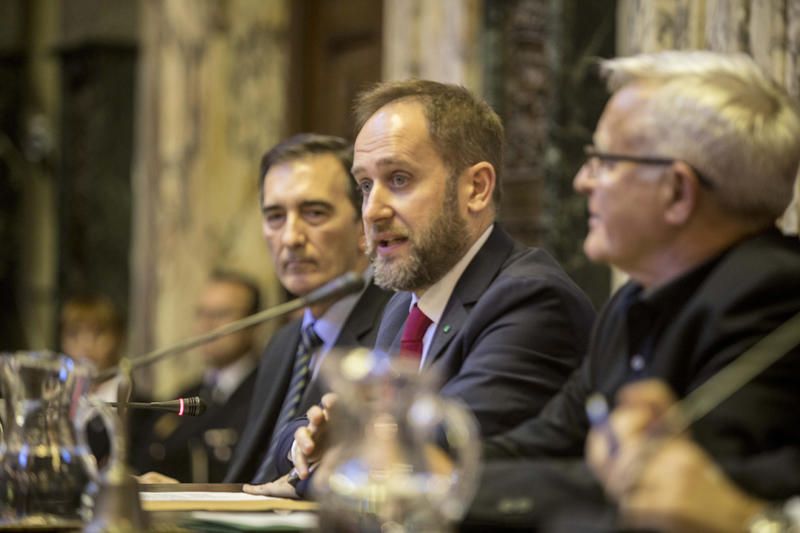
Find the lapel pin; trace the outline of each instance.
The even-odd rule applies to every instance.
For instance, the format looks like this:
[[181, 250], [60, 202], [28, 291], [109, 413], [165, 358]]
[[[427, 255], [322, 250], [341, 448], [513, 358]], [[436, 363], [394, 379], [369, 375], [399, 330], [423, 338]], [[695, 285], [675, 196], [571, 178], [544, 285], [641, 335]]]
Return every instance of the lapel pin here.
[[447, 324], [443, 326], [442, 331], [445, 333], [449, 333], [451, 329], [451, 326], [448, 324]]

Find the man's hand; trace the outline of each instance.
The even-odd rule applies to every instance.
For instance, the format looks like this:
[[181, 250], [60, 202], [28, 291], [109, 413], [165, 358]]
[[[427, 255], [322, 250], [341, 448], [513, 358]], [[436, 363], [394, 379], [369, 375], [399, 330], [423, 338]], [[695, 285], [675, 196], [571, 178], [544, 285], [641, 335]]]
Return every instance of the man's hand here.
[[654, 380], [647, 380], [628, 385], [618, 393], [616, 407], [609, 417], [607, 425], [593, 428], [588, 435], [586, 449], [586, 459], [595, 474], [610, 495], [618, 499], [636, 479], [648, 452], [648, 448], [656, 444], [659, 420], [675, 401], [675, 397], [667, 386], [662, 382]]
[[[662, 381], [646, 380], [627, 386], [621, 390], [617, 398], [617, 405], [609, 418], [609, 428], [593, 428], [588, 438], [586, 451], [587, 461], [609, 494], [618, 501], [621, 518], [626, 527], [681, 532], [703, 531], [710, 532], [744, 531], [750, 518], [764, 507], [764, 503], [748, 496], [726, 478], [708, 455], [685, 434], [669, 435], [669, 428], [659, 428], [661, 418], [676, 401], [674, 395]], [[610, 431], [616, 441], [616, 451], [608, 445]]]
[[682, 532], [714, 532], [745, 531], [751, 519], [764, 508], [767, 504], [745, 494], [727, 478], [702, 449], [686, 437], [676, 437], [668, 440], [654, 452], [643, 466], [636, 483], [619, 501], [620, 513], [625, 526], [635, 529]]
[[146, 473], [139, 476], [135, 476], [138, 482], [142, 484], [176, 484], [180, 481], [164, 475], [157, 472], [151, 472]]
[[308, 425], [300, 428], [295, 433], [295, 445], [292, 460], [300, 480], [308, 478], [311, 465], [319, 461], [326, 449], [327, 445], [328, 423], [331, 411], [337, 400], [335, 393], [328, 393], [322, 397], [321, 405], [312, 407], [307, 411]]
[[298, 499], [298, 495], [293, 485], [288, 482], [288, 474], [271, 482], [259, 485], [243, 484], [243, 491], [249, 494]]

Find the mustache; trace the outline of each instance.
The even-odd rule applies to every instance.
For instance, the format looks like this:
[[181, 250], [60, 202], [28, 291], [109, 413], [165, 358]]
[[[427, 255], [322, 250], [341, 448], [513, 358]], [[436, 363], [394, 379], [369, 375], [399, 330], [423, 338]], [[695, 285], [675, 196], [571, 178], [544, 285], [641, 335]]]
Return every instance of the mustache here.
[[406, 229], [389, 225], [376, 225], [366, 229], [369, 240], [380, 240], [378, 235], [387, 233], [397, 238], [410, 238], [410, 233]]
[[281, 262], [284, 264], [292, 262], [301, 261], [315, 261], [313, 258], [305, 254], [290, 253], [285, 255], [285, 256], [281, 258]]

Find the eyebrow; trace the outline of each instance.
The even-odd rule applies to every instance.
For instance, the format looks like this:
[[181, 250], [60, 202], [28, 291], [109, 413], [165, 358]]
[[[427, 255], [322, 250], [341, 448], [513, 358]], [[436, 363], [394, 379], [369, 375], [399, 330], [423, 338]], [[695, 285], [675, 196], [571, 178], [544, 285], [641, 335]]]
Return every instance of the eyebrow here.
[[[379, 167], [394, 166], [406, 166], [410, 164], [407, 160], [390, 157], [385, 157], [376, 161], [375, 165]], [[354, 176], [359, 173], [363, 172], [366, 169], [360, 165], [354, 165], [351, 170], [351, 172]]]
[[[315, 207], [319, 207], [329, 209], [333, 209], [334, 207], [333, 203], [328, 201], [322, 200], [306, 200], [299, 204], [300, 209], [310, 208]], [[263, 205], [261, 211], [266, 212], [275, 210], [284, 209], [285, 207], [281, 205], [277, 204]]]

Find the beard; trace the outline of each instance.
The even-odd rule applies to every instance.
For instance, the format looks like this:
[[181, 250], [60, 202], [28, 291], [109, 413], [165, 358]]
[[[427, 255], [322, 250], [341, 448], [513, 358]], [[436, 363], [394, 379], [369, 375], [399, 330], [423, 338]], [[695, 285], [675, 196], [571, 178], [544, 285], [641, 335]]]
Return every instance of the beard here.
[[[442, 208], [428, 226], [421, 229], [417, 234], [407, 233], [410, 252], [407, 257], [388, 259], [377, 255], [374, 240], [368, 240], [367, 253], [373, 263], [375, 283], [381, 288], [398, 291], [411, 291], [428, 288], [442, 278], [461, 258], [469, 247], [470, 243], [466, 232], [467, 222], [458, 212], [457, 180], [449, 178]], [[379, 232], [390, 228], [374, 228]]]

